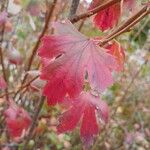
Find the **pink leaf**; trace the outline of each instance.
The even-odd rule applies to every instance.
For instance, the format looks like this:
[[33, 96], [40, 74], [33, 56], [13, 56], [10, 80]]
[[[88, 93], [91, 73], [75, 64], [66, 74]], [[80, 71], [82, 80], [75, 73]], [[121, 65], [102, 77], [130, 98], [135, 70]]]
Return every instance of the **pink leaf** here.
[[42, 39], [42, 45], [39, 50], [39, 54], [43, 62], [44, 61], [41, 72], [41, 79], [48, 81], [44, 89], [44, 95], [48, 97], [48, 104], [55, 104], [63, 99], [67, 93], [71, 97], [75, 97], [79, 95], [83, 88], [83, 85], [86, 72], [88, 73], [88, 79], [93, 89], [97, 89], [99, 91], [103, 91], [109, 86], [113, 83], [112, 75], [111, 74], [111, 70], [114, 70], [116, 67], [116, 62], [114, 57], [106, 52], [107, 50], [99, 46], [97, 42], [93, 39], [89, 39], [89, 38], [83, 35], [75, 29], [75, 27], [68, 21], [62, 22], [64, 23], [58, 22], [54, 23], [55, 28], [56, 28], [58, 33], [55, 35], [47, 36]]
[[4, 89], [8, 86], [7, 85], [4, 79], [2, 79], [4, 78], [0, 76], [0, 89]]
[[72, 105], [70, 109], [62, 114], [62, 115], [59, 120], [59, 124], [57, 128], [59, 133], [69, 131], [75, 128], [80, 120], [82, 119], [80, 131], [80, 135], [84, 144], [88, 146], [87, 147], [91, 144], [92, 144], [94, 138], [98, 133], [99, 131], [96, 117], [96, 113], [100, 113], [102, 119], [107, 117], [108, 119], [108, 108], [107, 104], [98, 98], [88, 93], [82, 93], [80, 96], [74, 99], [69, 99], [69, 101], [72, 101]]
[[5, 11], [4, 11], [0, 13], [0, 26], [4, 24], [7, 20], [8, 18], [7, 17], [8, 13]]
[[5, 110], [4, 114], [6, 118], [5, 117], [6, 121], [6, 125], [8, 129], [8, 131], [11, 137], [12, 136], [13, 138], [17, 137], [20, 137], [22, 135], [23, 131], [23, 130], [27, 130], [29, 127], [31, 123], [31, 119], [29, 115], [23, 108], [19, 107], [12, 101], [10, 101], [9, 108], [6, 110]]

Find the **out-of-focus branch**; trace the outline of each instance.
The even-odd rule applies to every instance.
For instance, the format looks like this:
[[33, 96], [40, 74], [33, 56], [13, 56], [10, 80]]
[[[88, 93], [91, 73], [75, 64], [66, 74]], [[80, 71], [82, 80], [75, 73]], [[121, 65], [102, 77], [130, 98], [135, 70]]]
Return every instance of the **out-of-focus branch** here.
[[38, 39], [38, 40], [35, 45], [33, 49], [30, 58], [29, 56], [29, 60], [26, 70], [29, 71], [30, 69], [34, 58], [38, 48], [40, 44], [41, 38], [43, 37], [47, 30], [49, 25], [50, 20], [54, 10], [56, 2], [58, 1], [56, 0], [54, 0], [52, 4], [50, 6], [49, 10], [45, 23], [45, 25]]
[[69, 14], [69, 18], [73, 17], [76, 13], [80, 0], [72, 0], [72, 4], [71, 5]]
[[130, 88], [134, 82], [136, 78], [137, 78], [143, 67], [145, 65], [148, 63], [148, 60], [145, 60], [145, 61], [137, 71], [133, 77], [132, 78], [130, 82], [126, 88], [123, 95], [120, 100], [121, 103], [124, 99], [125, 99], [128, 94]]
[[[8, 87], [7, 77], [5, 68], [3, 56], [2, 49], [0, 46], [0, 63], [2, 67], [3, 77], [5, 81], [7, 84]], [[5, 94], [7, 101], [9, 100], [8, 93], [8, 88], [6, 86], [5, 93]]]
[[[8, 92], [8, 95], [12, 94], [17, 93], [20, 91], [21, 91], [29, 86], [30, 86], [31, 83], [36, 80], [39, 76], [36, 76], [36, 77], [30, 80], [29, 82], [22, 86], [18, 88], [19, 89], [15, 92], [16, 91], [12, 91]], [[0, 98], [4, 97], [6, 94], [2, 94], [4, 95], [0, 95]]]
[[[49, 23], [52, 16], [53, 12], [55, 8], [55, 6], [57, 2], [57, 0], [54, 0], [52, 4], [50, 6], [48, 14], [46, 18], [45, 25], [36, 43], [33, 49], [32, 50], [31, 56], [29, 58], [28, 65], [27, 63], [26, 71], [29, 71], [31, 68], [31, 66], [33, 62], [35, 56], [40, 44], [40, 42], [42, 38], [45, 34], [48, 29]], [[28, 74], [26, 74], [23, 79], [21, 84], [22, 86], [25, 82], [27, 78]], [[15, 98], [18, 93], [16, 93], [14, 97]]]
[[[2, 49], [2, 45], [4, 36], [5, 28], [5, 23], [3, 23], [2, 28], [0, 32], [0, 63], [2, 67], [3, 77], [5, 81], [7, 84], [7, 86], [5, 90], [5, 94], [7, 101], [9, 100], [8, 91], [8, 85], [6, 71], [4, 61]], [[5, 8], [5, 4], [6, 2], [6, 6], [8, 1], [7, 0], [3, 2], [1, 7], [1, 11], [3, 11]]]
[[44, 101], [45, 97], [43, 95], [40, 99], [38, 107], [36, 110], [35, 115], [34, 113], [32, 124], [29, 130], [29, 132], [26, 138], [24, 143], [24, 147], [23, 150], [26, 150], [27, 148], [28, 143], [32, 137], [32, 134], [36, 124], [37, 119], [38, 121], [39, 114], [44, 103]]

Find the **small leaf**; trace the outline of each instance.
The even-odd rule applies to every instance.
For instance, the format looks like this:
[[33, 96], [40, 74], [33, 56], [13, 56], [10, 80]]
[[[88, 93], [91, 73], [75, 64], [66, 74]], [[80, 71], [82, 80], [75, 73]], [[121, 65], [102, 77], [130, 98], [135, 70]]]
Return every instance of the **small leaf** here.
[[15, 138], [16, 137], [20, 137], [23, 133], [23, 131], [28, 129], [31, 123], [31, 119], [29, 115], [23, 108], [19, 107], [11, 100], [9, 103], [9, 108], [6, 109], [4, 113], [6, 122], [6, 126], [8, 129], [8, 131], [11, 137]]
[[106, 103], [98, 98], [94, 96], [89, 93], [82, 93], [80, 96], [74, 99], [68, 99], [68, 101], [72, 101], [72, 105], [69, 110], [63, 113], [62, 115], [59, 119], [59, 124], [57, 128], [59, 133], [63, 133], [64, 132], [73, 130], [77, 125], [81, 119], [82, 119], [80, 131], [80, 135], [82, 140], [86, 147], [89, 147], [93, 142], [94, 137], [98, 134], [99, 130], [98, 124], [97, 122], [96, 113], [100, 114], [101, 119], [105, 119], [104, 120], [106, 123], [108, 120], [108, 107]]
[[121, 46], [119, 42], [115, 41], [114, 41], [106, 47], [108, 49], [108, 53], [112, 54], [116, 59], [118, 66], [116, 70], [117, 71], [122, 71], [124, 67], [125, 55], [124, 50]]

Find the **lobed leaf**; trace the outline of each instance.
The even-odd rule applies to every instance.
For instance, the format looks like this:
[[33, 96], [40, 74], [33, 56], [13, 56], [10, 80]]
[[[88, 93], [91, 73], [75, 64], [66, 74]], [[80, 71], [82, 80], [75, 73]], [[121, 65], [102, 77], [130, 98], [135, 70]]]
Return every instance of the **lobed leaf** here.
[[75, 28], [68, 20], [66, 21], [53, 23], [57, 31], [57, 35], [47, 36], [42, 39], [42, 45], [39, 51], [39, 55], [41, 58], [42, 62], [44, 62], [42, 67], [41, 74], [40, 78], [47, 81], [46, 87], [45, 85], [44, 89], [43, 94], [48, 97], [48, 102], [51, 106], [63, 100], [67, 93], [71, 97], [75, 97], [79, 95], [83, 88], [84, 79], [87, 72], [88, 76], [88, 80], [92, 88], [101, 92], [105, 90], [109, 86], [113, 83], [112, 75], [112, 70], [114, 70], [117, 66], [115, 59], [111, 54], [108, 54], [106, 49], [99, 47], [98, 43], [94, 39], [90, 39], [79, 32]]

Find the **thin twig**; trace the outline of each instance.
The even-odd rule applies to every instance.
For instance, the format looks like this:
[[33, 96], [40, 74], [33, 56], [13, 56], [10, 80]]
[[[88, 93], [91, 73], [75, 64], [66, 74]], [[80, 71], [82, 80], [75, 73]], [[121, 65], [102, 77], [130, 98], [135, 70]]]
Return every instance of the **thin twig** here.
[[3, 77], [7, 85], [6, 89], [5, 87], [5, 92], [6, 100], [8, 101], [9, 100], [8, 93], [8, 87], [7, 89], [8, 85], [7, 78], [4, 62], [3, 55], [1, 47], [0, 48], [0, 62], [2, 67]]
[[95, 14], [100, 11], [105, 9], [121, 1], [122, 0], [109, 0], [111, 1], [107, 1], [106, 3], [100, 5], [93, 9], [88, 11], [88, 12], [78, 15], [75, 16], [70, 19], [71, 22], [74, 23], [84, 18], [87, 18]]
[[[45, 34], [48, 29], [49, 23], [53, 13], [55, 6], [55, 5], [57, 2], [57, 0], [54, 0], [52, 4], [51, 3], [50, 8], [48, 14], [48, 15], [45, 22], [45, 26], [44, 26], [42, 31], [33, 49], [30, 58], [29, 56], [29, 61], [27, 65], [26, 71], [29, 71], [31, 68], [31, 66], [33, 62], [35, 55], [39, 47], [40, 43], [40, 42], [42, 38]], [[21, 84], [22, 86], [25, 82], [27, 78], [28, 74], [26, 74], [23, 79]], [[16, 97], [18, 93], [16, 95], [15, 93], [14, 99]]]
[[150, 13], [150, 10], [146, 7], [148, 6], [144, 6], [143, 8], [130, 18], [123, 24], [117, 29], [109, 35], [107, 36], [100, 42], [100, 46], [102, 46], [106, 44], [106, 43], [110, 41], [114, 38], [118, 36], [127, 31], [141, 20], [147, 15]]
[[55, 6], [55, 5], [57, 1], [58, 0], [54, 0], [52, 4], [50, 6], [49, 12], [47, 17], [46, 20], [45, 25], [39, 37], [37, 42], [36, 43], [36, 44], [33, 49], [30, 57], [29, 60], [27, 67], [27, 69], [25, 70], [29, 71], [30, 69], [34, 58], [38, 48], [40, 44], [41, 38], [43, 37], [47, 30], [49, 25], [50, 19], [53, 13]]
[[[23, 89], [28, 87], [28, 85], [29, 87], [31, 83], [36, 80], [39, 76], [36, 76], [36, 77], [30, 80], [29, 82], [22, 86], [20, 86], [16, 92], [14, 91], [12, 91], [8, 92], [8, 95], [16, 93], [18, 93], [23, 90]], [[0, 98], [4, 97], [6, 94], [4, 94], [0, 96]]]
[[148, 17], [144, 22], [140, 28], [139, 30], [138, 28], [138, 32], [134, 35], [133, 40], [135, 40], [143, 30], [148, 23], [150, 22], [150, 18]]
[[[7, 102], [9, 100], [8, 91], [8, 83], [7, 79], [6, 70], [4, 62], [3, 54], [2, 49], [2, 45], [4, 36], [5, 28], [5, 23], [3, 23], [2, 28], [0, 34], [1, 35], [0, 38], [0, 62], [2, 67], [3, 77], [7, 85], [6, 89], [5, 87], [6, 98]], [[7, 1], [5, 1], [4, 2], [2, 5], [1, 10], [2, 12], [4, 8], [5, 10], [5, 2], [6, 2], [7, 5]], [[6, 9], [7, 11], [7, 6]]]
[[126, 97], [129, 90], [131, 86], [134, 82], [135, 80], [138, 76], [142, 69], [144, 65], [148, 63], [148, 60], [145, 60], [145, 61], [137, 71], [133, 77], [132, 78], [130, 82], [126, 88], [123, 95], [120, 100], [121, 103]]
[[29, 130], [29, 132], [26, 138], [24, 143], [24, 147], [23, 150], [24, 150], [28, 149], [26, 148], [28, 144], [28, 143], [32, 137], [32, 135], [34, 128], [36, 124], [37, 119], [38, 121], [39, 114], [44, 103], [44, 101], [45, 97], [43, 96], [42, 96], [39, 102], [38, 108], [36, 110], [35, 115], [34, 113], [32, 124]]

